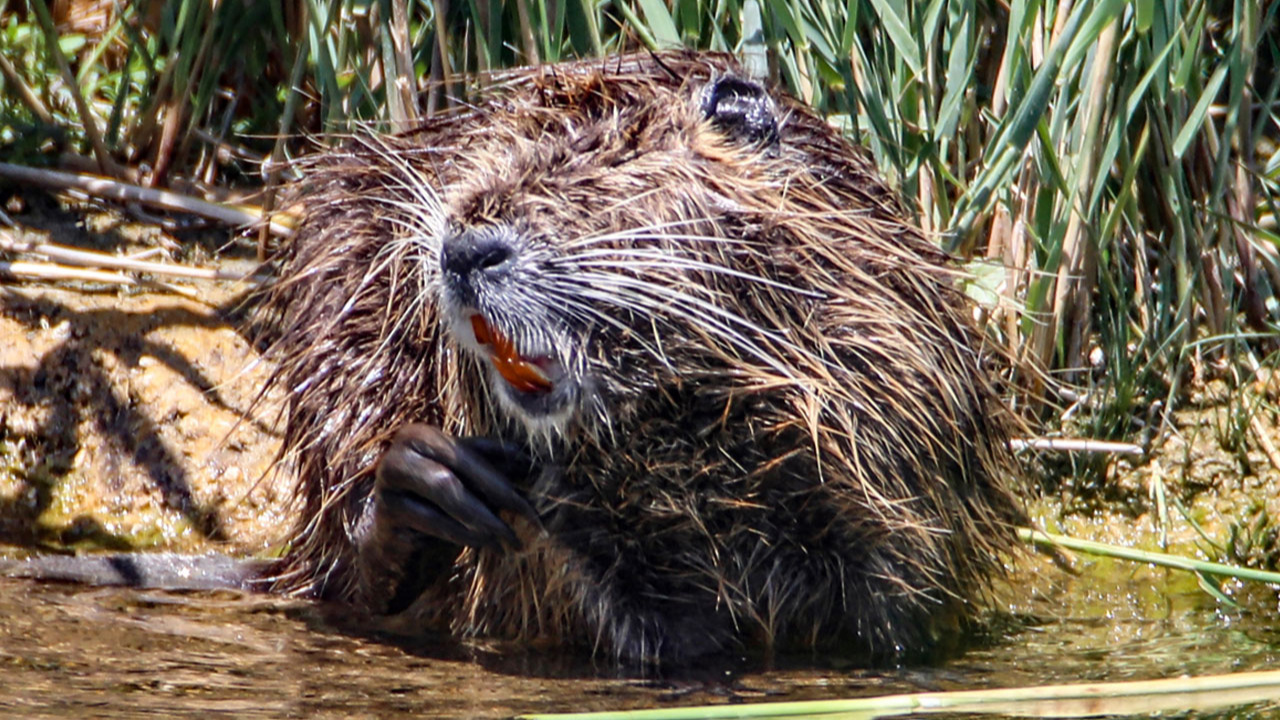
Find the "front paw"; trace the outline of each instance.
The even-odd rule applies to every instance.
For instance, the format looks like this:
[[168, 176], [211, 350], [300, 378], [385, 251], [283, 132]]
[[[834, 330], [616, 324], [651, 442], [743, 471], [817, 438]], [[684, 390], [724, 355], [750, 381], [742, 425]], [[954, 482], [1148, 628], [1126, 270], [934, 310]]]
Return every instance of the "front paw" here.
[[414, 424], [401, 428], [379, 462], [376, 475], [376, 500], [382, 521], [457, 545], [484, 548], [520, 548], [520, 542], [513, 530], [497, 513], [505, 510], [525, 518], [540, 528], [541, 523], [535, 510], [516, 489], [513, 480], [522, 481], [532, 472], [531, 463], [519, 451], [503, 443], [485, 438], [455, 438], [434, 427]]

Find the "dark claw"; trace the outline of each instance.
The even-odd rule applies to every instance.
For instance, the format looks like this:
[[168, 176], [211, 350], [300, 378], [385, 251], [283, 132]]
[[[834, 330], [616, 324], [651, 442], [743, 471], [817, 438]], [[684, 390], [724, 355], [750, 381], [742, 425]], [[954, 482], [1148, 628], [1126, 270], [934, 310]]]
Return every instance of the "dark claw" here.
[[497, 508], [517, 513], [541, 529], [542, 525], [536, 511], [512, 486], [508, 475], [495, 470], [489, 458], [502, 458], [507, 465], [524, 463], [524, 475], [528, 475], [530, 463], [520, 452], [501, 442], [479, 438], [455, 440], [433, 426], [411, 425], [399, 430], [392, 447], [405, 443], [421, 456], [434, 459], [465, 478], [484, 499]]
[[515, 481], [528, 479], [533, 475], [535, 467], [531, 458], [517, 446], [507, 442], [487, 437], [478, 436], [460, 438], [458, 442], [479, 453], [495, 469], [505, 477]]
[[500, 509], [516, 513], [528, 520], [541, 530], [541, 521], [536, 511], [514, 488], [509, 481], [510, 476], [495, 469], [482, 453], [476, 451], [474, 438], [456, 446], [457, 455], [460, 465], [469, 471], [470, 478], [479, 492], [492, 504]]
[[465, 527], [479, 542], [464, 543], [470, 545], [489, 545], [499, 538], [514, 546], [518, 544], [515, 533], [474, 495], [463, 484], [457, 475], [442, 463], [418, 453], [412, 445], [396, 444], [386, 452], [379, 466], [379, 480], [385, 494], [383, 500], [391, 510], [392, 501], [399, 499], [407, 507], [402, 511], [410, 519], [419, 518], [422, 523], [413, 523], [419, 531], [435, 535], [430, 523], [437, 515]]
[[528, 476], [531, 463], [518, 452], [500, 442], [484, 439], [457, 440], [430, 426], [409, 425], [400, 430], [379, 463], [377, 475], [381, 503], [395, 518], [389, 518], [419, 532], [451, 542], [468, 546], [491, 547], [503, 544], [518, 549], [520, 542], [510, 526], [496, 515], [496, 510], [508, 510], [519, 514], [541, 528], [540, 520], [532, 507], [512, 486], [507, 476], [493, 467], [495, 463], [505, 468], [523, 469], [523, 475]]
[[399, 526], [406, 527], [416, 531], [454, 544], [473, 547], [493, 547], [497, 545], [493, 537], [472, 530], [435, 508], [401, 492], [390, 491], [383, 497], [384, 508], [389, 511], [388, 520]]

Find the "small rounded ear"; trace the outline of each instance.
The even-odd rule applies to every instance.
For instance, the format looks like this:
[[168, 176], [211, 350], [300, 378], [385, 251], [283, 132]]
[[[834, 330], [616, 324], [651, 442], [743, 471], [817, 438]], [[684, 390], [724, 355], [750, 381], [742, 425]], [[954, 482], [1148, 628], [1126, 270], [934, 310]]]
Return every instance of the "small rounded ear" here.
[[731, 75], [717, 78], [702, 90], [701, 109], [705, 118], [732, 139], [755, 143], [776, 144], [779, 138], [779, 131], [776, 108], [766, 89], [760, 83]]

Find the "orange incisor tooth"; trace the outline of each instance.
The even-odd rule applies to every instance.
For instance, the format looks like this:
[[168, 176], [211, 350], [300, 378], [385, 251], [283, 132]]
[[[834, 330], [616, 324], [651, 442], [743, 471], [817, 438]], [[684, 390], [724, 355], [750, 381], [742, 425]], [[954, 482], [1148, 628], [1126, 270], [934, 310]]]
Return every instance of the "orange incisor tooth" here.
[[520, 392], [549, 392], [553, 386], [551, 382], [537, 365], [524, 359], [516, 353], [512, 342], [485, 321], [481, 315], [475, 313], [470, 319], [477, 342], [490, 348], [492, 352], [491, 361], [498, 372], [510, 385]]

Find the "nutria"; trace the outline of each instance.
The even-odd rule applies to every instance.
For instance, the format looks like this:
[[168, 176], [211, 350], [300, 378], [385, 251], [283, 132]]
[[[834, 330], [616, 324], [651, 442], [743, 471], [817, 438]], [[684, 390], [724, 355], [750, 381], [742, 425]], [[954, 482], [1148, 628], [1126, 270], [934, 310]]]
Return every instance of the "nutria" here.
[[625, 663], [668, 667], [716, 652], [846, 646], [876, 661], [918, 658], [976, 613], [1023, 516], [1008, 486], [1015, 473], [1008, 446], [1012, 419], [1000, 404], [991, 365], [953, 260], [922, 236], [864, 156], [805, 106], [748, 78], [728, 56], [670, 53], [561, 64], [500, 74], [480, 103], [399, 134], [361, 137], [306, 161], [300, 224], [279, 250], [277, 279], [262, 293], [260, 319], [273, 330], [274, 384], [285, 392], [284, 448], [300, 487], [301, 521], [281, 559], [270, 566], [197, 562], [167, 554], [77, 562], [53, 558], [20, 574], [149, 585], [244, 585], [343, 601], [382, 628], [579, 646]]
[[576, 62], [500, 74], [480, 103], [398, 135], [365, 137], [308, 161], [302, 221], [279, 255], [279, 276], [262, 303], [279, 328], [274, 383], [288, 392], [284, 442], [300, 481], [304, 521], [272, 577], [277, 590], [346, 601], [409, 627], [447, 627], [453, 634], [575, 645], [627, 662], [670, 663], [741, 648], [808, 648], [846, 643], [876, 658], [912, 658], [973, 614], [1015, 536], [1009, 428], [955, 263], [913, 226], [865, 156], [802, 104], [751, 80], [728, 56], [672, 53]]

